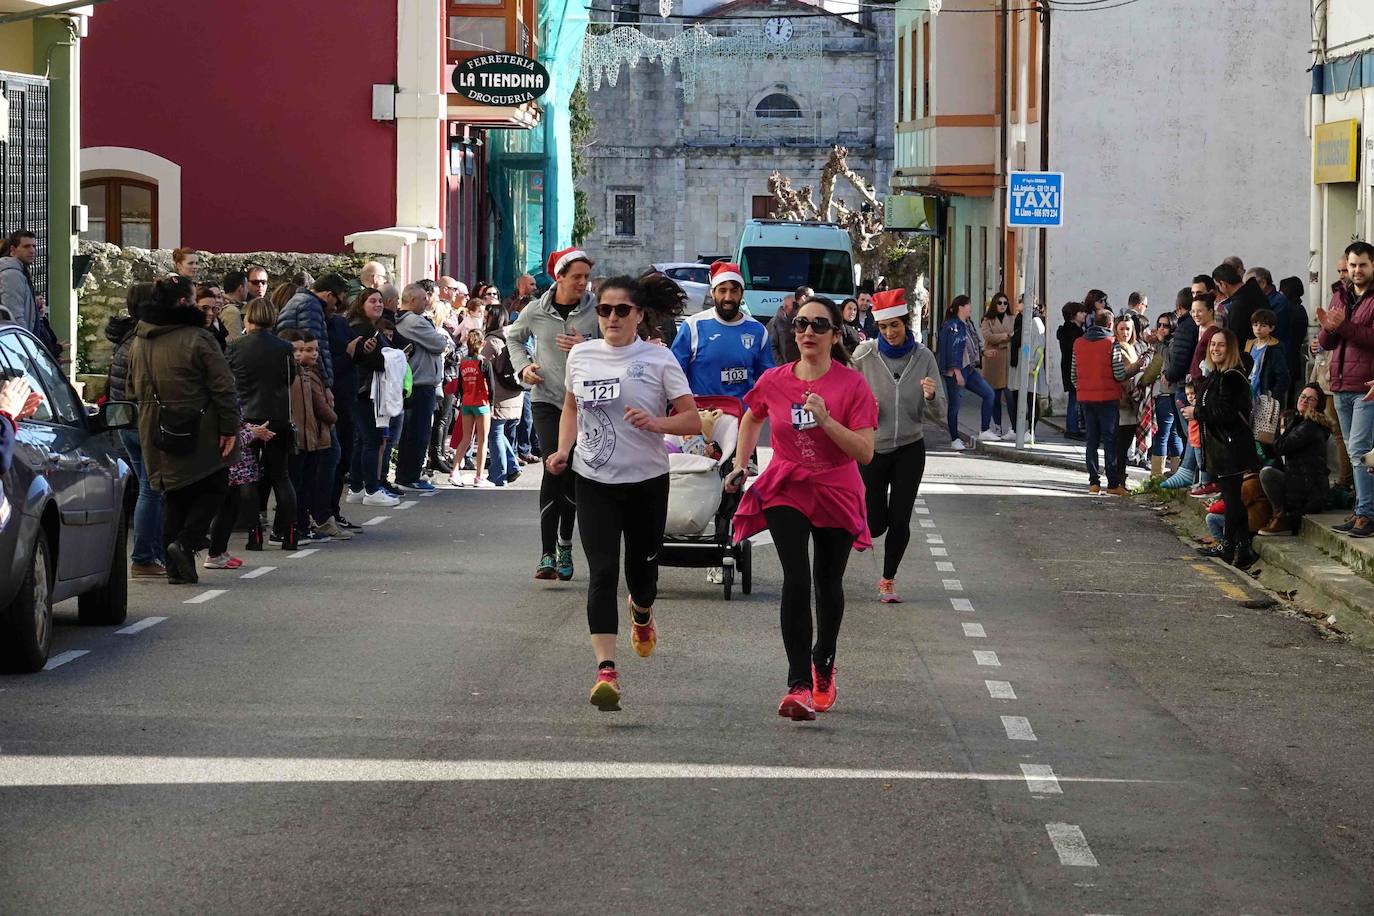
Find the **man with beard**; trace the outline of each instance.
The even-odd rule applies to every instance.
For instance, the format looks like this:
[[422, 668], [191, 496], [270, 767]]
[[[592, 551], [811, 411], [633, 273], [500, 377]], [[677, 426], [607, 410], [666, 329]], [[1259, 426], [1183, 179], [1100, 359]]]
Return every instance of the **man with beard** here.
[[759, 321], [742, 313], [741, 306], [744, 289], [742, 271], [738, 265], [719, 261], [710, 269], [710, 288], [714, 307], [689, 316], [673, 341], [672, 350], [687, 377], [692, 393], [701, 396], [729, 396], [743, 399], [763, 372], [775, 365], [765, 328]]

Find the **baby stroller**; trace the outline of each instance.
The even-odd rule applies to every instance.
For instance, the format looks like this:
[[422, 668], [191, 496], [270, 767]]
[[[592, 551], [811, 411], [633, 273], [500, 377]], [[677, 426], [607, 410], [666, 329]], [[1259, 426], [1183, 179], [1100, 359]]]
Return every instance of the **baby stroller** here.
[[721, 568], [724, 599], [730, 601], [737, 574], [741, 589], [746, 596], [752, 592], [751, 544], [747, 541], [734, 544], [732, 520], [743, 491], [732, 494], [723, 492], [723, 483], [731, 468], [745, 405], [733, 397], [695, 397], [698, 410], [721, 410], [709, 438], [721, 448], [719, 457], [693, 453], [704, 444], [698, 437], [689, 438], [686, 443], [675, 442], [673, 437], [666, 438], [669, 444], [684, 450], [670, 452], [670, 487], [667, 522], [659, 565], [689, 568]]

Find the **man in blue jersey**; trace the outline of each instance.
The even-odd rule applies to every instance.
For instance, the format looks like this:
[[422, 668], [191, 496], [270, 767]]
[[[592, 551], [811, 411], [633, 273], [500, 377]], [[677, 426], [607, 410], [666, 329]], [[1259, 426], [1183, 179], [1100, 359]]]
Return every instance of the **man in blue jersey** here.
[[711, 295], [714, 303], [714, 309], [701, 311], [687, 318], [673, 342], [672, 350], [687, 377], [692, 393], [701, 396], [729, 396], [742, 399], [764, 371], [775, 366], [764, 324], [740, 312], [744, 289], [742, 273], [738, 265], [718, 261], [710, 270]]

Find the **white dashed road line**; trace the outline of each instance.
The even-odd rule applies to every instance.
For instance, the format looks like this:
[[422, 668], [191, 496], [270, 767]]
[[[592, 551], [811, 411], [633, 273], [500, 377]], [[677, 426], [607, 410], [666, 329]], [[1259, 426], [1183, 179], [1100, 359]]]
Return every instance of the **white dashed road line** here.
[[49, 671], [62, 666], [84, 655], [89, 654], [89, 650], [68, 650], [50, 658], [43, 668], [44, 671]]
[[396, 510], [405, 510], [411, 508], [417, 504], [417, 500], [404, 500], [395, 507]]
[[917, 498], [913, 501], [915, 506], [926, 506], [926, 500], [922, 498]]
[[136, 623], [114, 631], [118, 635], [134, 635], [140, 632], [167, 620], [168, 618], [164, 616], [154, 616], [141, 619]]
[[319, 552], [319, 548], [306, 548], [287, 555], [289, 559], [302, 559]]
[[953, 563], [948, 561], [940, 561], [936, 563], [937, 571], [944, 572], [955, 572], [955, 567]]
[[979, 666], [992, 667], [1000, 667], [1001, 664], [995, 651], [975, 650], [973, 653], [976, 662]]
[[1051, 766], [1034, 764], [1020, 764], [1029, 791], [1033, 794], [1041, 795], [1054, 794], [1063, 794], [1057, 778]]
[[362, 523], [365, 526], [375, 526], [389, 519], [391, 516], [377, 516]]
[[948, 550], [943, 547], [932, 546], [929, 548], [932, 556], [937, 557], [943, 557], [948, 556]]
[[240, 576], [241, 579], [255, 579], [263, 576], [278, 568], [274, 566], [262, 566], [245, 573]]
[[936, 527], [935, 523], [932, 519], [922, 518], [919, 521], [919, 526], [923, 528], [932, 529]]
[[1062, 865], [1076, 867], [1097, 867], [1099, 863], [1092, 852], [1080, 827], [1076, 825], [1060, 823], [1045, 824], [1047, 832]]
[[991, 698], [998, 699], [1015, 700], [1017, 698], [1012, 686], [1009, 682], [990, 680], [985, 680], [985, 684]]
[[930, 515], [931, 513], [929, 508], [921, 507], [916, 507], [914, 511], [918, 515]]
[[960, 580], [956, 579], [943, 579], [942, 584], [945, 590], [950, 591], [964, 591], [963, 586]]
[[1001, 719], [1008, 739], [1022, 741], [1034, 741], [1038, 740], [1027, 718], [1020, 716], [1009, 716], [1003, 715]]
[[926, 540], [927, 544], [943, 545], [945, 542], [943, 536], [931, 533], [927, 535]]
[[971, 601], [965, 598], [951, 598], [950, 600], [952, 607], [955, 611], [970, 612], [974, 612], [974, 607]]
[[976, 623], [963, 622], [962, 627], [964, 636], [971, 638], [986, 638], [986, 633], [982, 624]]
[[226, 593], [227, 589], [211, 589], [184, 601], [185, 604], [199, 604], [208, 602]]

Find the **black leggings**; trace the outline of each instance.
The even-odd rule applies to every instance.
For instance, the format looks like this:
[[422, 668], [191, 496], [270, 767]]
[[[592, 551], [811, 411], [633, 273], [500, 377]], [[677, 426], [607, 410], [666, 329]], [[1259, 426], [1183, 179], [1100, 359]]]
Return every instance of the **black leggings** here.
[[913, 509], [926, 464], [926, 452], [923, 440], [917, 440], [886, 454], [875, 453], [869, 464], [859, 467], [866, 488], [867, 518], [871, 536], [875, 538], [887, 532], [884, 548], [883, 579], [895, 578], [910, 540], [910, 527]]
[[235, 525], [243, 512], [252, 515], [256, 526], [257, 490], [256, 482], [248, 484], [229, 486], [224, 495], [210, 530], [209, 553], [211, 557], [226, 554]]
[[1225, 509], [1224, 520], [1224, 539], [1233, 543], [1251, 538], [1251, 533], [1248, 527], [1248, 514], [1242, 498], [1243, 473], [1216, 477]]
[[[788, 687], [812, 684], [811, 663], [826, 673], [833, 668], [837, 639], [844, 611], [843, 577], [855, 536], [839, 528], [816, 528], [801, 511], [788, 506], [775, 506], [763, 510], [783, 571], [781, 606], [781, 629], [788, 662]], [[813, 648], [811, 600], [813, 581], [816, 598], [816, 638]], [[815, 541], [814, 563], [808, 556], [808, 541]]]
[[[297, 497], [289, 475], [289, 463], [292, 434], [289, 430], [285, 433], [279, 432], [268, 442], [254, 442], [251, 447], [257, 449], [261, 472], [259, 484], [259, 507], [265, 509], [269, 489], [276, 498], [273, 531], [284, 537], [290, 526], [295, 525], [297, 510]], [[254, 424], [261, 421], [248, 421]]]
[[581, 538], [589, 569], [587, 612], [590, 634], [617, 634], [619, 617], [618, 594], [620, 545], [623, 538], [625, 545], [624, 575], [630, 597], [639, 608], [651, 608], [656, 600], [659, 565], [658, 558], [662, 546], [668, 505], [669, 477], [664, 475], [644, 481], [625, 484], [605, 484], [580, 476], [576, 481], [577, 498], [576, 509]]
[[228, 468], [223, 468], [216, 472], [179, 489], [165, 491], [163, 495], [163, 545], [164, 549], [174, 541], [179, 542], [186, 551], [195, 552], [204, 549], [208, 542], [208, 534], [216, 513], [223, 501], [228, 484]]
[[[542, 554], [554, 555], [556, 540], [571, 541], [577, 510], [575, 474], [570, 467], [560, 475], [544, 474], [541, 483], [539, 499]], [[561, 410], [550, 404], [537, 402], [532, 405], [533, 424], [544, 456], [548, 457], [557, 451]]]
[[1128, 457], [1130, 449], [1135, 441], [1138, 426], [1134, 424], [1128, 425], [1118, 425], [1115, 444], [1118, 472], [1122, 487], [1129, 483], [1128, 466]]

